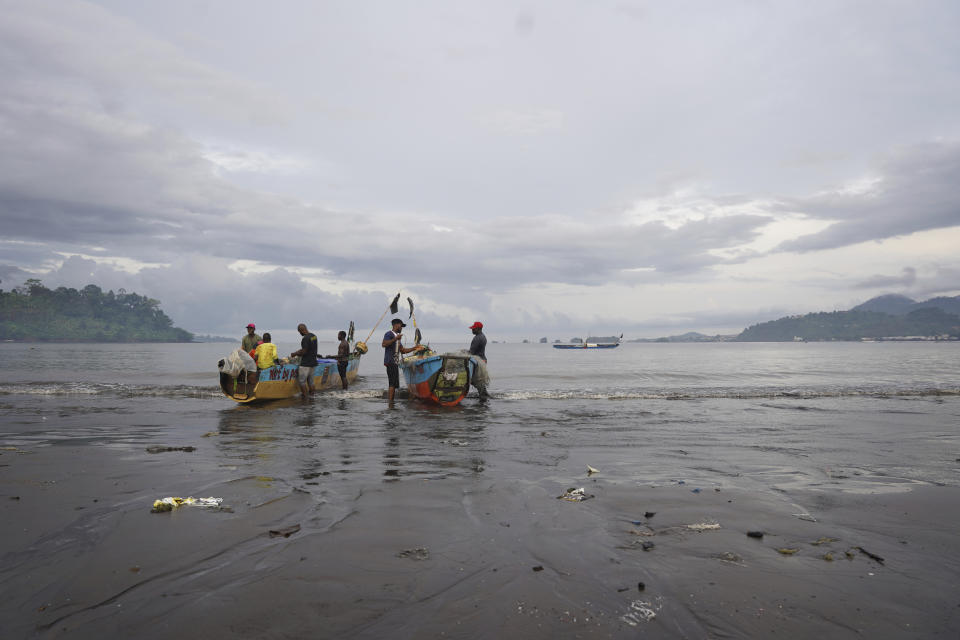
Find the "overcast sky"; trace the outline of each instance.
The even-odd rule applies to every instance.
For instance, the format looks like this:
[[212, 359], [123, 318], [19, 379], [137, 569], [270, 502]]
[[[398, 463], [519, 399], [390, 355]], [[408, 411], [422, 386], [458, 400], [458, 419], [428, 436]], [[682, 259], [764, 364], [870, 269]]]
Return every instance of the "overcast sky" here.
[[335, 331], [354, 319], [363, 338], [397, 290], [414, 299], [425, 338], [468, 340], [470, 322], [482, 320], [491, 339], [564, 338], [587, 333], [650, 337], [686, 332], [735, 333], [750, 324], [789, 314], [848, 308], [878, 294], [898, 292], [918, 299], [960, 292], [960, 2], [947, 1], [704, 1], [554, 0], [515, 2], [386, 1], [148, 1], [58, 2], [0, 0], [0, 286], [6, 290], [33, 276], [50, 286], [122, 288], [157, 298], [177, 325], [195, 332], [239, 336], [249, 320], [281, 336], [303, 320], [317, 333]]

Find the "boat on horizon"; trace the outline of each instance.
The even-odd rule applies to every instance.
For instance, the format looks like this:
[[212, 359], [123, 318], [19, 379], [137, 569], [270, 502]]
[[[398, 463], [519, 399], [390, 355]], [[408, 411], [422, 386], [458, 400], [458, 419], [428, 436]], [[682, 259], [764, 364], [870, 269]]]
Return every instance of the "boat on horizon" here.
[[581, 343], [563, 344], [553, 344], [552, 347], [559, 349], [606, 349], [615, 348], [619, 346], [623, 336], [622, 333], [619, 338], [614, 342], [591, 343], [585, 341]]

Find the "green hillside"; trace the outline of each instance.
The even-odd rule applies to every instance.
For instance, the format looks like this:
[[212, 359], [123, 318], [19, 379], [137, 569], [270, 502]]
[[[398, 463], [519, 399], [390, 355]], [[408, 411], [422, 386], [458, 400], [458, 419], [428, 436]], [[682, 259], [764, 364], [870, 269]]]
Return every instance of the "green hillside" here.
[[810, 341], [838, 340], [843, 341], [913, 336], [930, 337], [960, 337], [960, 316], [952, 314], [935, 307], [922, 307], [900, 316], [882, 312], [856, 310], [812, 313], [800, 316], [792, 316], [751, 326], [738, 335], [735, 341], [748, 342], [775, 342], [799, 339]]
[[0, 340], [87, 342], [191, 342], [193, 337], [192, 333], [173, 326], [171, 319], [159, 308], [159, 301], [122, 290], [115, 294], [112, 290], [105, 293], [98, 287], [91, 284], [80, 290], [62, 287], [52, 290], [43, 286], [39, 280], [31, 279], [22, 286], [8, 292], [0, 291]]

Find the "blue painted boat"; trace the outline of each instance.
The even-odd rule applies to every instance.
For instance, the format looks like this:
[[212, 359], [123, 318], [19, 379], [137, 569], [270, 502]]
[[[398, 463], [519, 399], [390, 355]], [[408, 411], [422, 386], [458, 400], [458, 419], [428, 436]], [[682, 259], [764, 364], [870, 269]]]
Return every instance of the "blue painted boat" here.
[[476, 365], [471, 357], [452, 354], [437, 354], [428, 350], [402, 359], [400, 367], [411, 396], [443, 406], [453, 406], [459, 403], [468, 393], [474, 374]]

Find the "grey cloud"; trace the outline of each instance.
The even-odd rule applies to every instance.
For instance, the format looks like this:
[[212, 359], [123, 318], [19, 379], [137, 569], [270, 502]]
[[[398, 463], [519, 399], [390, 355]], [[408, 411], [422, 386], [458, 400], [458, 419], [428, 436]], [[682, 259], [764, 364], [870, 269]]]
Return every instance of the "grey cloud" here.
[[781, 209], [801, 212], [813, 218], [838, 221], [823, 231], [784, 242], [778, 249], [785, 251], [809, 251], [835, 248], [871, 240], [878, 240], [923, 231], [960, 225], [960, 193], [956, 187], [960, 171], [960, 142], [929, 142], [899, 149], [878, 165], [876, 174], [879, 179], [875, 187], [862, 193], [852, 193], [839, 190], [827, 194], [781, 201]]
[[905, 267], [900, 276], [894, 276], [876, 275], [855, 284], [853, 288], [862, 289], [874, 289], [894, 287], [909, 287], [915, 283], [917, 279], [916, 269], [912, 267]]
[[[807, 193], [826, 176], [854, 175], [864, 155], [898, 141], [927, 139], [956, 129], [957, 43], [950, 30], [958, 11], [949, 3], [930, 3], [928, 13], [884, 6], [864, 13], [858, 4], [810, 12], [806, 5], [675, 8], [611, 2], [587, 6], [562, 2], [521, 12], [505, 1], [474, 9], [429, 1], [413, 7], [382, 3], [374, 14], [307, 3], [293, 13], [272, 14], [285, 28], [281, 42], [248, 19], [257, 5], [232, 3], [214, 16], [177, 3], [6, 3], [0, 29], [0, 172], [1, 262], [26, 273], [60, 264], [58, 252], [117, 257], [168, 265], [130, 274], [77, 258], [66, 261], [55, 277], [74, 282], [85, 278], [160, 298], [178, 321], [204, 332], [246, 321], [251, 312], [277, 324], [329, 309], [334, 327], [349, 313], [380, 315], [383, 282], [404, 282], [424, 297], [481, 313], [494, 309], [499, 292], [548, 283], [589, 285], [709, 281], [711, 267], [754, 259], [759, 253], [743, 249], [771, 218], [788, 211], [837, 222], [824, 232], [785, 242], [778, 250], [807, 251], [959, 224], [953, 182], [959, 170], [957, 144], [944, 142], [904, 148], [876, 167], [883, 180], [872, 195], [842, 192], [791, 198], [776, 194]], [[744, 214], [677, 223], [634, 225], [615, 204], [692, 189], [742, 195], [701, 199], [728, 211], [744, 203]], [[303, 160], [289, 176], [219, 167], [211, 148], [249, 157]], [[323, 292], [297, 275], [298, 269], [317, 270], [352, 292]], [[862, 95], [880, 87], [890, 95], [865, 119]], [[239, 259], [261, 262], [270, 273], [240, 275], [227, 266]], [[546, 310], [529, 317], [573, 329], [581, 322]], [[423, 319], [459, 328], [463, 318], [436, 314], [426, 305]], [[807, 27], [812, 17], [822, 23], [816, 50], [810, 47]], [[761, 200], [777, 200], [767, 216], [750, 214]], [[826, 94], [836, 99], [835, 110], [822, 109]], [[861, 79], [857, 91], [844, 91], [850, 78]], [[850, 287], [860, 276], [825, 286]], [[262, 47], [240, 46], [262, 35]]]

